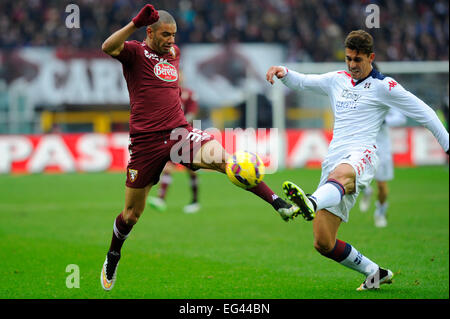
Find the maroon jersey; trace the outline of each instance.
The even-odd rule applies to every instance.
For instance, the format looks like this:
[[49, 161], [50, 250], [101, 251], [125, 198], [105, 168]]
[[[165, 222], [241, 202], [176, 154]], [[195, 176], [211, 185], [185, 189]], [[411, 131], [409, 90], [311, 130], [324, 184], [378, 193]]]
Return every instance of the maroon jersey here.
[[193, 113], [191, 114], [196, 114], [198, 110], [198, 107], [197, 98], [194, 92], [191, 90], [187, 88], [181, 87], [181, 91], [180, 95], [182, 104], [182, 108], [184, 112], [184, 114]]
[[114, 58], [121, 62], [123, 67], [123, 73], [126, 80], [130, 99], [130, 134], [165, 131], [188, 124], [186, 120], [181, 106], [180, 93], [178, 82], [178, 76], [180, 56], [180, 49], [175, 45], [169, 53], [161, 55], [149, 48], [145, 42], [139, 42], [134, 40], [124, 42], [124, 47], [120, 54]]

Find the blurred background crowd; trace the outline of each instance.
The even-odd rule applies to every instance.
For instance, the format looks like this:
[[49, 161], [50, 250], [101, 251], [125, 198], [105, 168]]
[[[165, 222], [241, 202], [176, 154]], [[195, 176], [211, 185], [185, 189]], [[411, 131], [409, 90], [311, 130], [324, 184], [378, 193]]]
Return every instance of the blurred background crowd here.
[[[381, 72], [392, 77], [434, 109], [444, 123], [448, 124], [448, 92], [449, 0], [0, 0], [0, 154], [0, 173], [12, 171], [23, 172], [42, 170], [56, 158], [48, 147], [70, 148], [80, 162], [77, 166], [84, 167], [86, 158], [93, 158], [86, 170], [124, 169], [125, 161], [113, 151], [105, 157], [105, 143], [110, 143], [111, 149], [126, 148], [128, 127], [130, 102], [121, 64], [101, 51], [101, 46], [106, 38], [130, 22], [146, 3], [168, 11], [175, 17], [178, 26], [176, 41], [182, 52], [180, 67], [183, 76], [180, 85], [192, 91], [199, 107], [195, 119], [201, 121], [201, 128], [275, 128], [288, 131], [290, 135], [279, 144], [286, 150], [287, 165], [304, 165], [306, 158], [323, 158], [327, 139], [316, 140], [317, 132], [331, 132], [333, 125], [333, 115], [328, 97], [306, 90], [288, 90], [279, 83], [272, 86], [264, 79], [270, 65], [285, 65], [292, 69], [306, 73], [321, 73], [345, 69], [343, 41], [350, 31], [363, 28], [373, 35], [377, 63]], [[430, 141], [423, 131], [414, 130], [417, 124], [410, 118], [404, 128], [396, 133], [394, 147], [401, 156], [402, 165], [442, 164], [446, 159], [439, 146]], [[68, 144], [59, 145], [60, 139], [49, 144], [39, 142], [34, 135], [68, 134]], [[141, 28], [128, 39], [141, 41], [145, 39], [145, 28]], [[271, 143], [278, 140], [265, 136], [261, 153], [267, 153]], [[36, 153], [40, 157], [29, 166], [25, 160]], [[73, 134], [80, 134], [79, 144], [74, 145]], [[109, 137], [108, 133], [119, 133], [117, 140]], [[306, 139], [303, 134], [311, 129], [313, 133]], [[98, 133], [94, 139], [84, 133]], [[79, 20], [73, 16], [79, 8]], [[5, 142], [5, 135], [11, 136], [10, 142]], [[72, 168], [70, 161], [63, 165]], [[107, 158], [118, 159], [110, 163]]]
[[[343, 38], [350, 30], [363, 28], [367, 14], [365, 10], [368, 4], [377, 4], [380, 8], [380, 29], [370, 29], [374, 36], [378, 61], [403, 61], [448, 60], [449, 21], [447, 0], [430, 1], [426, 0], [373, 1], [361, 0], [322, 0], [308, 1], [286, 0], [155, 0], [150, 2], [158, 9], [164, 9], [173, 14], [178, 23], [177, 43], [181, 46], [187, 43], [219, 43], [228, 41], [247, 42], [281, 43], [287, 46], [287, 61], [296, 62], [308, 62], [341, 61], [343, 57], [342, 44]], [[2, 49], [32, 46], [46, 46], [89, 49], [98, 49], [103, 41], [112, 33], [129, 22], [146, 1], [136, 0], [83, 0], [71, 1], [49, 0], [1, 0], [0, 5], [0, 45]], [[70, 29], [62, 27], [67, 14], [64, 9], [71, 3], [77, 4], [80, 9], [81, 29]], [[141, 40], [146, 36], [142, 30], [134, 36]]]

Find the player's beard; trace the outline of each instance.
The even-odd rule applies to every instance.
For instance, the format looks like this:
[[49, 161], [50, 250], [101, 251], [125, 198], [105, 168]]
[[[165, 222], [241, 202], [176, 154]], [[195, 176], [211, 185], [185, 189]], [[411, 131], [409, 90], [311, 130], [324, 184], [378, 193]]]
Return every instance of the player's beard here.
[[165, 54], [169, 53], [172, 46], [170, 46], [164, 43], [158, 43], [158, 49], [160, 53]]

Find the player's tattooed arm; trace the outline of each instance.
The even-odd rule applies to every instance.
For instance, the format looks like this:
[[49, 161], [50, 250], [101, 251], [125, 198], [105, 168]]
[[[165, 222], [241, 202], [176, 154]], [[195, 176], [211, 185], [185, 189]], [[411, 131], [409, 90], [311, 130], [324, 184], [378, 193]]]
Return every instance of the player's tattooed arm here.
[[102, 51], [112, 56], [118, 56], [124, 47], [124, 43], [131, 35], [131, 34], [137, 30], [137, 28], [133, 22], [129, 22], [126, 26], [115, 32], [104, 41], [102, 45]]

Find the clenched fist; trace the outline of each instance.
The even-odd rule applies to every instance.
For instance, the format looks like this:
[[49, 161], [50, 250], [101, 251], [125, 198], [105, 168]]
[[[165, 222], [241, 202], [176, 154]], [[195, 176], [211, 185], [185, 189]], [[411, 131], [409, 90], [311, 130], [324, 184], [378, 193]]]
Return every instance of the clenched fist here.
[[275, 76], [279, 79], [284, 77], [286, 74], [287, 69], [281, 66], [273, 66], [271, 67], [270, 67], [266, 74], [266, 80], [273, 85], [274, 83], [273, 76]]
[[140, 11], [137, 16], [132, 19], [132, 21], [137, 28], [150, 25], [158, 21], [159, 17], [158, 12], [153, 6], [154, 5], [146, 4]]

